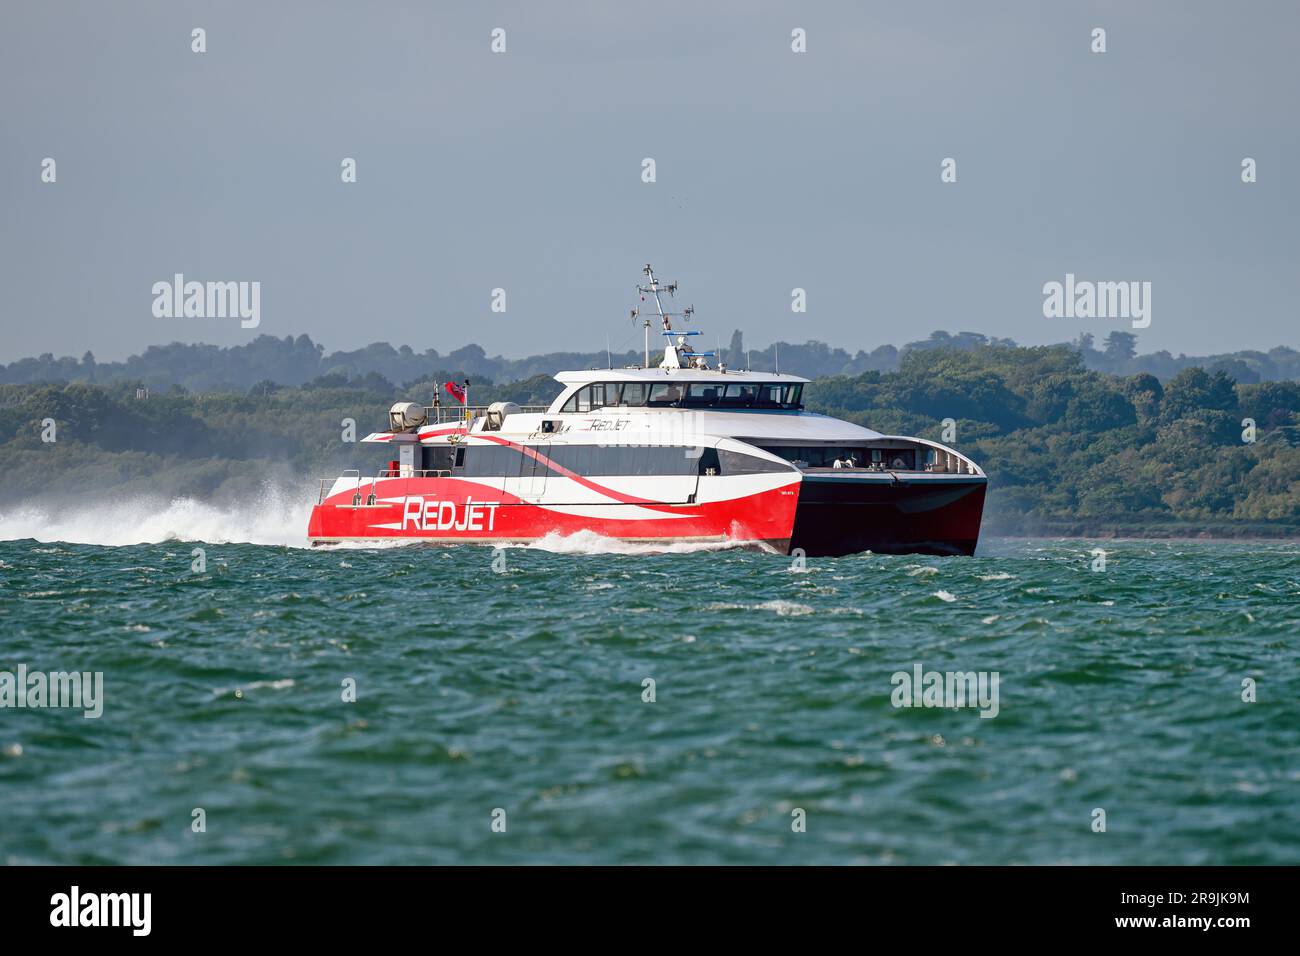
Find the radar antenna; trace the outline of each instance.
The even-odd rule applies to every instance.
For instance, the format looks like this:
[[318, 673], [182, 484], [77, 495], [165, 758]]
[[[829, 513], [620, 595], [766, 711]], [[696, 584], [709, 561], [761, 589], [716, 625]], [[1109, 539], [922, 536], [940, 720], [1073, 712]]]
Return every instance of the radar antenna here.
[[[643, 303], [648, 295], [652, 296], [655, 304], [655, 313], [661, 322], [663, 336], [677, 339], [677, 344], [666, 343], [663, 367], [681, 367], [681, 360], [686, 358], [687, 364], [702, 368], [708, 367], [704, 359], [713, 353], [696, 352], [686, 345], [686, 336], [703, 334], [697, 331], [673, 331], [672, 317], [681, 318], [684, 323], [689, 323], [695, 312], [694, 305], [688, 306], [681, 312], [664, 311], [660, 294], [665, 291], [673, 298], [680, 285], [677, 281], [662, 284], [655, 275], [652, 265], [648, 263], [643, 268], [643, 273], [648, 279], [648, 285], [637, 284], [637, 290]], [[650, 368], [649, 331], [652, 319], [646, 315], [642, 321], [645, 332], [645, 367]], [[634, 322], [642, 311], [638, 308], [632, 310], [631, 317]]]

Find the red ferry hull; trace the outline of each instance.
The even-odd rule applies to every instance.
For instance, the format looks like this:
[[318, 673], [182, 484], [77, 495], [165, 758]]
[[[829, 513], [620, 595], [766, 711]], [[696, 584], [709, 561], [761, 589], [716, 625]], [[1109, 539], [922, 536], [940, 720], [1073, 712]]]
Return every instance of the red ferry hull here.
[[[866, 551], [887, 553], [974, 554], [980, 529], [986, 485], [983, 477], [962, 481], [862, 481], [804, 476], [781, 486], [724, 501], [683, 504], [664, 504], [640, 501], [593, 504], [526, 501], [492, 486], [466, 479], [433, 477], [383, 479], [331, 495], [313, 509], [307, 533], [313, 544], [359, 541], [415, 540], [431, 543], [520, 543], [584, 532], [640, 543], [709, 542], [761, 546], [787, 554], [797, 549], [809, 556], [838, 556]], [[366, 504], [372, 491], [376, 502]]]
[[355, 490], [334, 494], [313, 508], [307, 535], [313, 544], [366, 540], [416, 540], [434, 543], [511, 543], [535, 541], [550, 535], [566, 536], [587, 531], [606, 537], [639, 542], [730, 542], [765, 546], [783, 552], [787, 551], [798, 500], [798, 482], [730, 500], [694, 504], [624, 503], [594, 504], [526, 501], [488, 485], [465, 479], [423, 477], [381, 479], [374, 485], [375, 504], [366, 504], [371, 488], [369, 481], [361, 486], [362, 504], [353, 505]]

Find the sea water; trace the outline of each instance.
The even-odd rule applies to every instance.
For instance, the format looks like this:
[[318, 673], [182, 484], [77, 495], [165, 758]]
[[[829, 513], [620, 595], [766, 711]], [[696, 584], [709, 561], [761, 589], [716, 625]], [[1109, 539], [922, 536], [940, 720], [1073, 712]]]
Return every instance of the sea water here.
[[[800, 562], [772, 554], [686, 547], [659, 552], [585, 536], [496, 551], [483, 547], [304, 548], [299, 503], [270, 501], [254, 514], [232, 514], [190, 502], [133, 515], [126, 504], [70, 514], [27, 510], [0, 517], [0, 612], [0, 672], [102, 674], [98, 717], [68, 706], [0, 706], [0, 861], [8, 863], [528, 863], [1203, 864], [1300, 862], [1300, 546], [1293, 542], [984, 540], [975, 559], [864, 555]], [[968, 700], [948, 696], [954, 675], [980, 690]]]

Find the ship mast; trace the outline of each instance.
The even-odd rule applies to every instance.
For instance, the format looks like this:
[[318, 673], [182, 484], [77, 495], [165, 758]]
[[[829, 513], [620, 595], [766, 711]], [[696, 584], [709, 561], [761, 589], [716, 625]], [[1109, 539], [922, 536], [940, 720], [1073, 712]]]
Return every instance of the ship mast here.
[[[648, 277], [649, 285], [636, 285], [643, 303], [649, 294], [653, 297], [657, 315], [662, 325], [662, 335], [670, 338], [675, 335], [678, 339], [676, 349], [680, 349], [691, 355], [705, 356], [713, 353], [693, 353], [685, 344], [685, 336], [702, 334], [696, 331], [673, 332], [671, 318], [677, 316], [688, 322], [694, 311], [693, 306], [689, 306], [680, 312], [667, 312], [663, 309], [660, 293], [665, 291], [673, 298], [679, 286], [676, 281], [662, 285], [656, 277], [651, 264], [647, 263], [643, 268], [643, 274]], [[650, 368], [649, 332], [651, 325], [651, 317], [646, 315], [643, 319], [643, 326], [645, 337], [645, 368]], [[640, 308], [634, 308], [631, 313], [633, 321], [642, 314]], [[675, 348], [669, 343], [665, 343], [666, 349], [665, 362], [668, 350]]]

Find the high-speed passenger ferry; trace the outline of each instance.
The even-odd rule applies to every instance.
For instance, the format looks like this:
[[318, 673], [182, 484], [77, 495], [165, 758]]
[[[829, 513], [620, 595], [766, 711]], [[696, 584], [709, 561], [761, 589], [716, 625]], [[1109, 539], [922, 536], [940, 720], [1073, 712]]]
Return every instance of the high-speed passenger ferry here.
[[[389, 428], [362, 439], [387, 448], [386, 463], [368, 477], [354, 471], [323, 482], [307, 531], [312, 543], [404, 539], [441, 543], [516, 543], [586, 531], [626, 541], [665, 545], [682, 542], [733, 543], [813, 556], [836, 556], [859, 552], [973, 554], [978, 539], [987, 480], [979, 466], [952, 448], [922, 438], [893, 436], [803, 409], [803, 390], [808, 380], [791, 374], [732, 369], [687, 344], [698, 331], [673, 329], [673, 319], [690, 320], [693, 310], [665, 312], [661, 293], [676, 294], [677, 284], [661, 284], [648, 264], [637, 292], [654, 303], [654, 313], [631, 312], [647, 331], [644, 366], [559, 372], [560, 392], [548, 408], [526, 408], [506, 401], [479, 408], [457, 404], [449, 421], [443, 405], [396, 404], [389, 412]], [[665, 350], [657, 366], [650, 365], [649, 333], [654, 318], [661, 324]], [[448, 391], [465, 401], [461, 387], [448, 383]]]

